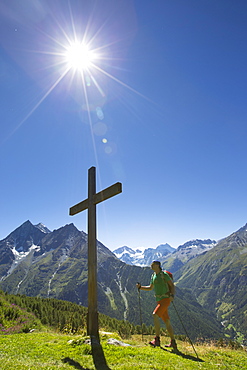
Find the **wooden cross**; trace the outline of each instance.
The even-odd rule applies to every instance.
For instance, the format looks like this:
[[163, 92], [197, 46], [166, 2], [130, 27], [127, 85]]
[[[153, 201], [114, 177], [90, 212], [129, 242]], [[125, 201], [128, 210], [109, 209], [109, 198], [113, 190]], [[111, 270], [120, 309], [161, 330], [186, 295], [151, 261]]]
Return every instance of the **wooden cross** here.
[[111, 186], [97, 193], [96, 192], [96, 171], [95, 167], [91, 167], [88, 171], [88, 198], [70, 208], [69, 213], [70, 215], [74, 215], [84, 210], [88, 209], [88, 320], [87, 327], [88, 335], [93, 336], [99, 337], [98, 324], [97, 299], [97, 269], [96, 224], [96, 204], [108, 199], [122, 192], [122, 184], [118, 182]]

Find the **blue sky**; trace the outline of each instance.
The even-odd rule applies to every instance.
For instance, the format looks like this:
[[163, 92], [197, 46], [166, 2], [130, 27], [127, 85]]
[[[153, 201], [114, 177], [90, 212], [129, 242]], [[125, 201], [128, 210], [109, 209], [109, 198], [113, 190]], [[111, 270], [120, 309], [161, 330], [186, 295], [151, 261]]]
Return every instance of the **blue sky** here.
[[[221, 239], [247, 223], [247, 181], [246, 160], [247, 108], [246, 99], [247, 73], [247, 2], [230, 0], [177, 0], [133, 0], [63, 1], [27, 0], [22, 2], [2, 0], [0, 19], [0, 100], [1, 114], [0, 157], [1, 191], [0, 198], [1, 216], [0, 239], [4, 238], [12, 231], [28, 219], [34, 224], [41, 222], [52, 230], [73, 222], [79, 230], [87, 231], [87, 212], [69, 217], [69, 208], [87, 197], [87, 183], [88, 169], [95, 165], [97, 176], [97, 192], [119, 181], [123, 186], [123, 193], [97, 206], [97, 238], [111, 250], [121, 246], [154, 248], [159, 244], [168, 243], [174, 247], [194, 238]], [[95, 56], [88, 69], [80, 70], [69, 69], [64, 56], [68, 45], [76, 39], [85, 42]]]

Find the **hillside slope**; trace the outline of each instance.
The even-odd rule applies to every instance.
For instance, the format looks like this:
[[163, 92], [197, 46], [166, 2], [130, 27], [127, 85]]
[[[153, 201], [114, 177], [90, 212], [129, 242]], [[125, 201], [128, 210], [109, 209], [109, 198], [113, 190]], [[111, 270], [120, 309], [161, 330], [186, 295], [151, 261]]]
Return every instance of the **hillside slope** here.
[[[72, 223], [52, 232], [42, 232], [28, 221], [15, 230], [6, 238], [0, 242], [0, 256], [2, 256], [2, 273], [0, 285], [1, 289], [12, 294], [22, 294], [47, 298], [55, 298], [73, 302], [87, 307], [87, 234], [78, 230]], [[97, 241], [98, 259], [98, 311], [120, 320], [127, 320], [135, 324], [140, 324], [140, 319], [138, 293], [136, 286], [137, 280], [146, 285], [149, 284], [150, 278], [152, 272], [149, 267], [145, 268], [127, 265], [116, 258], [114, 254], [101, 243]], [[193, 338], [200, 336], [215, 338], [223, 336], [223, 328], [213, 312], [200, 306], [191, 295], [178, 288], [175, 301], [181, 315], [186, 318], [188, 331]], [[154, 292], [141, 292], [142, 321], [147, 325], [153, 325], [152, 311], [155, 305]], [[176, 333], [181, 333], [181, 324], [171, 306], [171, 315]], [[194, 322], [193, 326], [188, 323]]]
[[222, 240], [211, 250], [197, 257], [190, 261], [178, 271], [174, 274], [179, 288], [187, 288], [203, 307], [207, 309], [213, 308], [224, 325], [227, 328], [237, 335], [244, 335], [246, 341], [247, 325], [246, 315], [247, 311], [247, 223], [246, 225]]

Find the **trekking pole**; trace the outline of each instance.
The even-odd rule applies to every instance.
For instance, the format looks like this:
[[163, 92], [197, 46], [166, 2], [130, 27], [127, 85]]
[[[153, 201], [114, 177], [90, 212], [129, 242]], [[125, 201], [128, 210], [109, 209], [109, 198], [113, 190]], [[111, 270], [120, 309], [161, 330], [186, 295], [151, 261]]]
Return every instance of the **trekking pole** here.
[[177, 310], [175, 305], [173, 301], [172, 302], [173, 306], [179, 319], [186, 334], [186, 335], [188, 338], [190, 342], [190, 344], [191, 344], [196, 355], [198, 360], [199, 360], [199, 358], [194, 346], [190, 338], [184, 325]]
[[[142, 337], [142, 342], [143, 340], [143, 328], [142, 317], [141, 302], [140, 292], [140, 288], [138, 288], [139, 298], [139, 304], [140, 318], [141, 329]], [[139, 284], [141, 283], [136, 283]]]

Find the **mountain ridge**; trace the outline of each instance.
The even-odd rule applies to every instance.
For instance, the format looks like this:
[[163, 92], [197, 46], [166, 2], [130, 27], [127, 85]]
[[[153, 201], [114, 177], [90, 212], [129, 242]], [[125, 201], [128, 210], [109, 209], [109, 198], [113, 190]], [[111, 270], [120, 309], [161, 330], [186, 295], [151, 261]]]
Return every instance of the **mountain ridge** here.
[[135, 250], [127, 246], [120, 247], [114, 250], [113, 252], [116, 256], [118, 258], [122, 261], [128, 264], [145, 267], [143, 266], [150, 266], [151, 262], [154, 260], [159, 260], [168, 255], [176, 249], [170, 246], [170, 245], [166, 243], [167, 244], [162, 244], [158, 246], [155, 248], [147, 248], [143, 250], [139, 249], [140, 248], [136, 249]]
[[143, 250], [138, 249], [133, 249], [127, 246], [119, 247], [112, 252], [122, 261], [128, 264], [139, 266], [150, 266], [153, 260], [159, 260], [164, 268], [168, 269], [172, 272], [176, 271], [184, 265], [187, 261], [196, 256], [209, 250], [214, 247], [218, 243], [214, 240], [208, 239], [200, 240], [202, 239], [194, 239], [185, 243], [181, 245], [176, 249], [172, 247], [168, 244], [162, 244], [154, 248], [147, 248]]
[[[87, 306], [87, 234], [77, 229], [72, 223], [51, 232], [41, 230], [28, 221], [16, 229], [0, 242], [0, 288], [9, 293], [61, 299]], [[241, 332], [241, 326], [244, 327], [245, 314], [241, 311], [241, 306], [245, 310], [246, 288], [246, 267], [241, 262], [240, 258], [247, 256], [247, 237], [246, 226], [223, 239], [210, 249], [186, 261], [175, 271], [174, 276], [176, 287], [176, 306], [187, 322], [193, 321], [194, 325], [186, 329], [193, 338], [200, 336], [207, 337], [219, 337], [226, 334], [233, 338]], [[144, 267], [129, 265], [121, 261], [106, 247], [97, 240], [98, 264], [98, 308], [100, 312], [121, 320], [125, 319], [135, 324], [139, 323], [138, 302], [138, 296], [135, 285], [138, 280], [144, 285], [149, 284], [151, 273], [150, 267]], [[153, 292], [145, 292], [141, 297], [143, 320], [147, 325], [152, 325], [151, 309], [154, 305]], [[181, 333], [181, 328], [171, 305], [171, 316], [176, 333]], [[180, 248], [179, 253], [185, 249], [195, 251], [195, 241], [191, 241], [186, 247]], [[216, 293], [212, 296], [208, 293], [212, 283]], [[237, 277], [236, 281], [241, 287], [241, 291], [237, 292], [236, 285], [233, 281]], [[231, 297], [227, 296], [228, 287], [234, 292]], [[202, 241], [207, 247], [211, 245], [211, 241], [207, 239], [207, 243]], [[233, 307], [235, 318], [231, 318], [231, 307]], [[168, 270], [165, 262], [161, 265]]]

